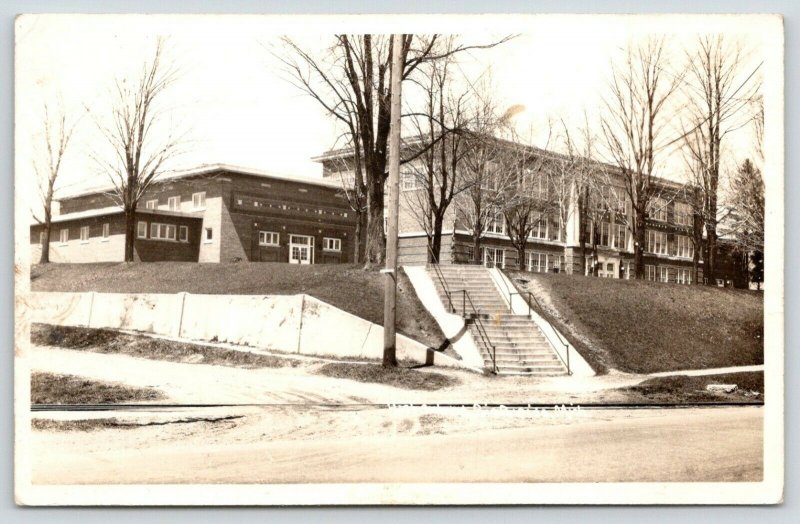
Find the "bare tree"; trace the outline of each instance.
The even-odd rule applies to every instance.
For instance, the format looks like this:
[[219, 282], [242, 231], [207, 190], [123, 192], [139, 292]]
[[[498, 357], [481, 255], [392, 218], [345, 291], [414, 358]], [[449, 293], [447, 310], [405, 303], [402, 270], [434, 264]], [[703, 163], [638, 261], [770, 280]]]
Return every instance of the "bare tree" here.
[[[114, 152], [110, 159], [94, 154], [95, 159], [110, 179], [112, 186], [109, 197], [123, 208], [125, 216], [125, 262], [134, 261], [134, 246], [136, 230], [136, 209], [140, 199], [155, 181], [167, 171], [166, 165], [178, 152], [180, 141], [171, 128], [165, 129], [161, 123], [169, 112], [161, 103], [162, 96], [177, 78], [177, 70], [173, 65], [164, 62], [164, 42], [160, 37], [156, 43], [152, 58], [145, 62], [138, 77], [132, 80], [118, 78], [115, 83], [116, 99], [112, 107], [111, 125], [104, 125], [98, 118], [98, 126]], [[163, 138], [159, 136], [159, 132], [167, 132]]]
[[[362, 157], [367, 208], [367, 227], [365, 249], [365, 266], [381, 265], [384, 258], [385, 241], [383, 228], [384, 186], [387, 175], [389, 116], [391, 93], [389, 78], [391, 69], [392, 41], [387, 35], [361, 35], [337, 35], [326, 56], [321, 58], [316, 57], [288, 38], [284, 38], [284, 52], [275, 55], [282, 61], [294, 84], [322, 105], [325, 111], [344, 124], [348, 132], [353, 133], [353, 143], [360, 144], [355, 149]], [[437, 35], [404, 35], [402, 52], [403, 68], [402, 79], [406, 80], [423, 63], [445, 59], [468, 50], [493, 47], [511, 38], [511, 36], [486, 45], [441, 45], [444, 39]]]
[[743, 70], [741, 48], [720, 34], [699, 37], [695, 50], [687, 51], [687, 106], [688, 122], [684, 123], [684, 152], [690, 157], [689, 165], [692, 182], [699, 190], [701, 217], [705, 229], [704, 254], [704, 275], [709, 285], [715, 285], [720, 175], [720, 168], [724, 139], [730, 133], [746, 125], [753, 117], [749, 109], [759, 87], [753, 76], [758, 68], [752, 72]]
[[610, 88], [610, 96], [605, 99], [605, 114], [600, 121], [607, 151], [618, 170], [626, 193], [632, 207], [630, 226], [634, 240], [635, 277], [642, 280], [645, 276], [643, 261], [646, 237], [646, 221], [655, 192], [659, 189], [655, 173], [664, 150], [670, 143], [667, 136], [668, 126], [671, 117], [669, 104], [681, 84], [682, 75], [668, 72], [669, 65], [663, 38], [653, 38], [641, 44], [629, 45], [624, 61], [614, 65]]
[[42, 234], [43, 240], [41, 250], [40, 264], [49, 263], [49, 255], [52, 213], [52, 205], [56, 183], [60, 173], [62, 162], [70, 142], [76, 123], [68, 124], [66, 113], [62, 108], [55, 117], [53, 123], [47, 103], [44, 107], [43, 129], [46, 154], [43, 154], [44, 158], [34, 162], [34, 169], [36, 174], [43, 215], [41, 220], [34, 216], [43, 226]]

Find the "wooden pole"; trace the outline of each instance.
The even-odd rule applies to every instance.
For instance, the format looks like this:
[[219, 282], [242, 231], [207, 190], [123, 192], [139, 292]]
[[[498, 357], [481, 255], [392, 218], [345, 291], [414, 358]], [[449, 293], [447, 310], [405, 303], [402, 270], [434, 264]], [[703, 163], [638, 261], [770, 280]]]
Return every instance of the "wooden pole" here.
[[392, 35], [393, 44], [391, 81], [391, 110], [390, 119], [391, 125], [389, 139], [389, 178], [388, 189], [389, 193], [386, 255], [385, 274], [384, 322], [384, 342], [383, 367], [396, 367], [396, 301], [398, 234], [399, 186], [399, 164], [401, 95], [402, 57], [403, 35]]

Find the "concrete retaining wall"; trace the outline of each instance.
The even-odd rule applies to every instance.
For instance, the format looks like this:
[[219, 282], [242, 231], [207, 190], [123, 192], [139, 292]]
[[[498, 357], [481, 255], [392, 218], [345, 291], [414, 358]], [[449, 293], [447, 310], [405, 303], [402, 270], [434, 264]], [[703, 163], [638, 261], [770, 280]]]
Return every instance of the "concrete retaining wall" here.
[[[96, 328], [127, 329], [198, 341], [217, 341], [285, 352], [324, 356], [381, 359], [383, 350], [383, 328], [307, 295], [196, 295], [185, 293], [169, 294], [59, 293], [31, 293], [32, 322], [71, 326], [86, 326]], [[422, 344], [402, 335], [397, 335], [397, 357], [419, 362], [455, 367], [464, 367], [461, 362], [429, 349]]]

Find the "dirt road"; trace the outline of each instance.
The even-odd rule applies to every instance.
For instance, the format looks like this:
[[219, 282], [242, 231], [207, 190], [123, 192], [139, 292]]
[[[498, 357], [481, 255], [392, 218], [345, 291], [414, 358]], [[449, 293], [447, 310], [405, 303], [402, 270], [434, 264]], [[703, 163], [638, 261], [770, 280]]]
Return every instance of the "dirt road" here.
[[416, 408], [329, 410], [293, 408], [251, 408], [237, 419], [214, 422], [185, 422], [132, 429], [106, 429], [88, 432], [34, 432], [33, 482], [39, 484], [158, 483], [422, 482], [730, 481], [757, 481], [762, 477], [762, 407], [665, 409], [661, 410], [600, 410], [569, 413], [510, 412], [445, 408]]

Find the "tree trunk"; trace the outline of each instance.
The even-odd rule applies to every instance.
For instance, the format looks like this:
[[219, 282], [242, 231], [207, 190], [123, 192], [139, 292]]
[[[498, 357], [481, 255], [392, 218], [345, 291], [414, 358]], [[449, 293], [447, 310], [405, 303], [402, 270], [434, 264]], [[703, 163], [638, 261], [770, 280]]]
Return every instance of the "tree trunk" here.
[[373, 182], [368, 185], [367, 226], [365, 249], [365, 268], [382, 265], [384, 261], [385, 251], [384, 216], [384, 202], [383, 179], [382, 175], [378, 177], [373, 177]]
[[354, 237], [353, 257], [352, 262], [355, 263], [364, 263], [365, 234], [367, 227], [367, 215], [363, 209], [356, 212], [356, 219]]
[[717, 239], [716, 228], [712, 225], [707, 224], [706, 229], [707, 236], [706, 241], [706, 254], [707, 254], [704, 267], [704, 275], [707, 280], [707, 285], [712, 286], [716, 286], [716, 253]]
[[641, 280], [645, 279], [645, 269], [643, 260], [646, 237], [645, 215], [644, 210], [637, 210], [635, 219], [636, 223], [635, 231], [634, 252], [635, 276], [636, 280]]
[[473, 235], [473, 262], [477, 264], [482, 264], [481, 256], [480, 252], [481, 242], [481, 237], [480, 233], [476, 231]]
[[134, 246], [136, 234], [136, 217], [135, 208], [125, 209], [125, 245], [124, 258], [125, 262], [134, 262]]
[[41, 249], [40, 264], [45, 264], [50, 262], [49, 256], [50, 244], [51, 220], [48, 218], [45, 219], [44, 227], [42, 233], [44, 240], [41, 244]]
[[434, 215], [433, 228], [431, 242], [431, 253], [429, 253], [430, 263], [440, 263], [442, 230], [443, 228], [443, 216], [437, 214]]
[[521, 271], [525, 271], [526, 267], [525, 266], [525, 246], [517, 246], [518, 268]]

